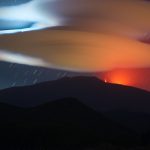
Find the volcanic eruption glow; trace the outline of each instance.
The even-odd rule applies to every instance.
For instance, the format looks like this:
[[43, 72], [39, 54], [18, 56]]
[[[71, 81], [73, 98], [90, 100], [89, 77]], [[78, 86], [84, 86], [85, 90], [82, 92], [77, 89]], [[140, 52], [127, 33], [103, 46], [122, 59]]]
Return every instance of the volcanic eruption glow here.
[[144, 68], [146, 69], [142, 68], [141, 69], [139, 68], [125, 68], [123, 69], [115, 69], [101, 73], [98, 73], [97, 76], [99, 78], [105, 82], [106, 83], [111, 83], [123, 85], [136, 87], [139, 88], [150, 91], [150, 86], [149, 84], [150, 80], [149, 75], [150, 77], [150, 69], [148, 68]]
[[117, 70], [109, 71], [106, 73], [104, 73], [103, 77], [102, 77], [105, 83], [110, 83], [119, 84], [123, 85], [134, 86], [135, 82], [131, 72], [129, 70], [125, 70], [121, 69], [119, 71], [119, 69]]
[[120, 71], [116, 71], [114, 72], [110, 75], [109, 82], [119, 84], [127, 85], [131, 85], [132, 83], [132, 79], [127, 72], [122, 71], [118, 72]]

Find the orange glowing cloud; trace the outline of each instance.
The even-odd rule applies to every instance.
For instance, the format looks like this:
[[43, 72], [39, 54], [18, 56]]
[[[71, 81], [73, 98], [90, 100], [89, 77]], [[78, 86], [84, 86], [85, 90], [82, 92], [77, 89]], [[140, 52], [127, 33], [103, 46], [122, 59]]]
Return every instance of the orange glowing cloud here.
[[[137, 67], [146, 67], [150, 66], [150, 45], [146, 44], [124, 37], [105, 34], [99, 34], [83, 32], [72, 31], [50, 30], [44, 31], [37, 31], [6, 35], [0, 35], [0, 47], [3, 51], [4, 54], [7, 49], [6, 54], [10, 52], [17, 55], [14, 57], [13, 62], [20, 60], [17, 54], [20, 53], [25, 56], [29, 56], [35, 58], [22, 62], [31, 65], [36, 65], [36, 62], [38, 66], [49, 67], [53, 67], [61, 69], [65, 69], [69, 70], [94, 72], [101, 71], [110, 70], [114, 68], [122, 68], [126, 67], [130, 68]], [[0, 60], [7, 61], [11, 61], [10, 56], [11, 55], [1, 55]], [[37, 61], [41, 59], [43, 60], [37, 62]]]

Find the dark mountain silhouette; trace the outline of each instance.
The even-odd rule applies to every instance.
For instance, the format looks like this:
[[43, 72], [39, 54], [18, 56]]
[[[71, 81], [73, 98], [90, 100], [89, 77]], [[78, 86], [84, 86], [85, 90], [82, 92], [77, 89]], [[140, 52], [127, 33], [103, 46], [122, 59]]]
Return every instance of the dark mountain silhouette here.
[[24, 109], [22, 108], [21, 108], [7, 104], [3, 103], [0, 103], [0, 120], [1, 124], [6, 121], [11, 122], [9, 121], [14, 121], [14, 120], [16, 117], [19, 111], [20, 113], [20, 111]]
[[[136, 134], [130, 130], [108, 119], [99, 113], [96, 112], [90, 108], [86, 106], [77, 100], [72, 98], [63, 99], [41, 105], [37, 107], [28, 108], [24, 109], [25, 108], [16, 108], [17, 113], [15, 115], [10, 112], [14, 107], [9, 107], [9, 109], [4, 109], [0, 112], [5, 114], [5, 111], [7, 111], [9, 117], [0, 124], [0, 135], [1, 139], [0, 143], [0, 147], [3, 146], [9, 148], [20, 148], [23, 146], [25, 150], [25, 148], [39, 149], [41, 147], [46, 149], [52, 147], [58, 148], [67, 147], [72, 147], [77, 149], [77, 147], [85, 147], [97, 145], [106, 142], [110, 142], [114, 144], [118, 143], [120, 145], [133, 145], [139, 140]], [[13, 120], [10, 120], [11, 116], [13, 116]]]
[[[149, 125], [150, 117], [149, 118], [150, 110], [150, 93], [146, 91], [131, 87], [114, 84], [105, 83], [94, 77], [75, 77], [73, 78], [64, 78], [57, 80], [24, 87], [18, 87], [7, 89], [0, 91], [0, 118], [1, 122], [0, 127], [0, 136], [2, 139], [0, 142], [0, 147], [4, 147], [8, 149], [30, 149], [49, 149], [53, 147], [52, 149], [62, 149], [62, 147], [66, 149], [75, 149], [98, 146], [98, 148], [104, 145], [103, 149], [110, 149], [112, 144], [116, 150], [116, 146], [127, 147], [143, 146], [141, 144], [148, 144], [150, 140], [150, 123]], [[109, 144], [108, 148], [105, 147]]]
[[61, 99], [67, 97], [72, 97], [76, 98], [82, 102], [90, 107], [91, 107], [97, 111], [108, 111], [112, 110], [121, 109], [136, 112], [141, 112], [150, 113], [150, 92], [145, 91], [140, 89], [121, 85], [106, 83], [94, 77], [76, 77], [72, 78], [64, 78], [54, 81], [47, 82], [34, 85], [31, 86], [21, 87], [12, 88], [0, 91], [0, 102], [4, 102], [15, 105], [20, 106], [27, 107], [32, 106], [36, 106], [40, 104], [58, 99]]
[[104, 112], [103, 115], [108, 118], [131, 129], [131, 130], [135, 131], [140, 134], [144, 134], [145, 133], [150, 132], [150, 115], [145, 113], [139, 112], [130, 112], [126, 110], [114, 110], [112, 111]]

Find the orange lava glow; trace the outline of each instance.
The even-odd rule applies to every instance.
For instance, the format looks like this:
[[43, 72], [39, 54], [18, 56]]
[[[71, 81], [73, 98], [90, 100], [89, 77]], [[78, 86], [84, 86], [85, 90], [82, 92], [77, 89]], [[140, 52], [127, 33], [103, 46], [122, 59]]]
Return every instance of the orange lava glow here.
[[112, 83], [126, 85], [130, 85], [130, 86], [134, 84], [134, 80], [131, 75], [129, 71], [128, 73], [126, 70], [114, 70], [116, 71], [109, 72], [104, 75], [104, 82], [107, 83], [107, 82]]
[[130, 77], [127, 73], [123, 72], [117, 72], [113, 74], [110, 76], [109, 82], [119, 84], [127, 85], [131, 85], [132, 83], [132, 81]]
[[125, 85], [135, 87], [149, 91], [150, 91], [150, 68], [135, 68], [129, 69], [126, 68], [122, 69], [117, 69], [110, 71], [98, 73], [97, 76], [106, 83], [111, 83]]
[[96, 74], [98, 78], [102, 80], [106, 83], [112, 83], [124, 85], [135, 87], [149, 91], [150, 91], [150, 68], [134, 68], [130, 69], [124, 68], [126, 69], [117, 69], [110, 71], [98, 73]]

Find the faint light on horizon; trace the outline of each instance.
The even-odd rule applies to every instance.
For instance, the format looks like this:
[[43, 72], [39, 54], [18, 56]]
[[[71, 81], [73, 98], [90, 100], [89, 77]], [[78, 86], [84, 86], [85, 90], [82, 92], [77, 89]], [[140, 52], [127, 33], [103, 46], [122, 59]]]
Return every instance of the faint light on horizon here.
[[104, 79], [104, 82], [107, 83], [108, 83], [107, 79]]

